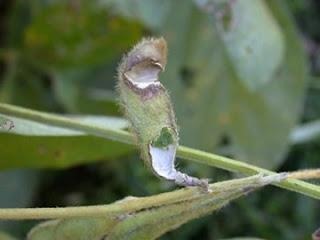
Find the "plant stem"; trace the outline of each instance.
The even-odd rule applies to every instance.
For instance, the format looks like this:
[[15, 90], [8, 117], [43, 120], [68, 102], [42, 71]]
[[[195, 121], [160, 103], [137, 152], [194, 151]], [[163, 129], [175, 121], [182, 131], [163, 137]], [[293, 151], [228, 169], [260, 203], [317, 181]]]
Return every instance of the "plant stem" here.
[[[177, 155], [182, 158], [203, 164], [223, 169], [228, 171], [250, 175], [259, 173], [263, 173], [269, 175], [276, 173], [253, 165], [238, 161], [232, 159], [198, 150], [181, 146], [178, 150]], [[295, 179], [288, 179], [278, 183], [271, 184], [279, 187], [296, 192], [297, 192], [316, 199], [320, 199], [320, 186], [319, 186]]]
[[293, 172], [288, 173], [288, 178], [301, 179], [319, 179], [320, 177], [320, 169], [304, 169], [306, 170], [301, 170]]
[[123, 215], [132, 214], [153, 208], [162, 207], [166, 205], [174, 204], [183, 206], [183, 203], [194, 201], [198, 199], [204, 199], [211, 198], [211, 200], [218, 199], [222, 200], [224, 195], [226, 196], [225, 200], [232, 200], [227, 196], [231, 193], [235, 191], [243, 195], [251, 191], [287, 177], [287, 175], [280, 174], [276, 174], [272, 176], [264, 176], [260, 174], [249, 177], [229, 180], [210, 184], [210, 192], [206, 193], [199, 191], [199, 188], [185, 188], [169, 192], [161, 193], [156, 195], [144, 197], [128, 197], [116, 202], [106, 205], [84, 206], [77, 207], [39, 208], [22, 208], [0, 209], [0, 219], [12, 220], [41, 219], [62, 219], [79, 217], [83, 218], [90, 217], [120, 217]]
[[19, 118], [31, 120], [36, 122], [54, 126], [58, 126], [63, 128], [76, 130], [92, 135], [105, 138], [116, 141], [129, 144], [133, 144], [133, 138], [128, 132], [116, 129], [112, 129], [93, 126], [65, 117], [53, 114], [32, 110], [21, 107], [11, 105], [2, 103], [0, 103], [0, 112], [8, 116], [17, 117]]
[[110, 210], [104, 205], [96, 205], [94, 206], [87, 206], [71, 207], [35, 208], [18, 208], [0, 209], [0, 219], [7, 220], [25, 220], [30, 219], [34, 220], [39, 219], [58, 219], [70, 217], [95, 217], [110, 216]]
[[[16, 106], [0, 103], [0, 113], [10, 116], [32, 120], [38, 122], [80, 131], [93, 135], [129, 144], [134, 144], [133, 137], [128, 132], [120, 130], [110, 129], [93, 126], [64, 117], [28, 109]], [[250, 175], [259, 173], [263, 173], [269, 175], [274, 174], [274, 172], [225, 157], [186, 147], [180, 146], [177, 152], [177, 156], [189, 160], [203, 164], [212, 166], [223, 169], [228, 171]], [[273, 185], [289, 190], [303, 194], [316, 199], [320, 199], [320, 186], [319, 186], [295, 179], [290, 179], [277, 183], [273, 183]]]

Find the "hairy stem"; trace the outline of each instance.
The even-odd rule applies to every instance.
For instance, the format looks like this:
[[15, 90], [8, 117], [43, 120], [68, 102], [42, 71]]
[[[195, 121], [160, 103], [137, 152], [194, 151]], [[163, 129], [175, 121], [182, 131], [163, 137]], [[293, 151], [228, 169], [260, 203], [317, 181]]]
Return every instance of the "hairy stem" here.
[[[93, 126], [73, 120], [68, 118], [55, 115], [6, 104], [0, 104], [0, 113], [16, 117], [32, 120], [38, 122], [80, 131], [93, 135], [129, 144], [134, 144], [133, 137], [128, 132], [120, 130], [110, 129]], [[263, 173], [269, 175], [275, 174], [274, 172], [225, 157], [186, 147], [180, 146], [177, 152], [177, 156], [182, 158], [203, 164], [212, 166], [229, 171], [238, 173], [242, 173], [247, 175], [251, 175], [259, 173]], [[320, 186], [308, 183], [300, 180], [292, 179], [288, 179], [278, 183], [273, 183], [273, 185], [289, 190], [303, 194], [316, 199], [320, 199]]]
[[188, 201], [193, 201], [199, 199], [205, 199], [209, 197], [213, 200], [225, 196], [228, 201], [228, 194], [239, 190], [242, 196], [251, 191], [269, 184], [275, 182], [281, 181], [287, 177], [287, 174], [275, 174], [271, 176], [266, 176], [262, 174], [258, 174], [250, 177], [230, 180], [209, 184], [210, 191], [204, 193], [197, 188], [186, 188], [182, 189], [146, 197], [128, 197], [116, 202], [106, 205], [85, 206], [75, 207], [41, 208], [22, 208], [0, 209], [0, 219], [13, 220], [40, 219], [61, 219], [79, 217], [83, 218], [90, 217], [121, 217], [121, 215], [132, 214], [140, 211], [172, 204], [182, 204]]

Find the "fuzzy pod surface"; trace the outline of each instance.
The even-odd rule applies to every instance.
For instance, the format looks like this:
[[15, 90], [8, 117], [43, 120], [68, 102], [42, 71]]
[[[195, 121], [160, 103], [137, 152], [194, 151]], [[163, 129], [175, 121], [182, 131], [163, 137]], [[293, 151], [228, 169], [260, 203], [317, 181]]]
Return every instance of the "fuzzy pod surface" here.
[[120, 102], [125, 115], [131, 123], [133, 133], [136, 137], [139, 146], [141, 151], [141, 155], [144, 160], [157, 176], [173, 181], [178, 185], [187, 186], [200, 186], [207, 189], [209, 182], [205, 179], [201, 180], [197, 178], [189, 176], [175, 169], [175, 156], [179, 141], [178, 132], [175, 116], [168, 92], [159, 80], [159, 74], [165, 69], [167, 58], [167, 45], [164, 38], [151, 38], [144, 39], [135, 46], [128, 54], [123, 57], [118, 69], [118, 90], [120, 97]]

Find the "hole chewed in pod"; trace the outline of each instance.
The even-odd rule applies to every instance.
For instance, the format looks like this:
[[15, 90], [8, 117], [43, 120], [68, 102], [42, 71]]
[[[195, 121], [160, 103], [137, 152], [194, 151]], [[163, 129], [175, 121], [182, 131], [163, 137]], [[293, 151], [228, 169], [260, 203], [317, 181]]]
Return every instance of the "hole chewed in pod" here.
[[187, 175], [176, 170], [174, 164], [175, 160], [176, 148], [178, 148], [174, 145], [170, 145], [164, 148], [155, 147], [151, 145], [149, 147], [149, 151], [151, 159], [151, 163], [153, 171], [158, 175], [168, 180], [174, 181], [177, 185], [186, 186], [200, 186], [207, 190], [208, 188], [208, 180], [204, 179], [200, 179], [193, 177]]
[[312, 240], [320, 240], [320, 228], [318, 228], [312, 235]]
[[125, 73], [125, 77], [134, 85], [138, 88], [142, 89], [147, 87], [151, 85], [152, 84], [159, 84], [158, 77], [158, 75], [161, 70], [159, 66], [151, 64], [147, 62], [143, 62], [136, 65], [138, 66], [133, 66], [132, 69]]

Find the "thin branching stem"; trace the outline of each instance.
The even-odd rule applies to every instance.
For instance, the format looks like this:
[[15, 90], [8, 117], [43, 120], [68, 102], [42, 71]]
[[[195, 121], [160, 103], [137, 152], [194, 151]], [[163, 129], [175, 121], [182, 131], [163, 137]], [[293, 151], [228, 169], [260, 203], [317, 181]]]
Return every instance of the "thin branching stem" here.
[[[7, 104], [0, 103], [0, 113], [10, 116], [32, 120], [37, 122], [66, 128], [81, 131], [93, 135], [124, 143], [131, 144], [135, 143], [134, 142], [133, 138], [128, 132], [120, 130], [103, 128], [83, 123], [64, 117], [20, 107]], [[177, 156], [182, 158], [203, 164], [212, 166], [229, 171], [249, 175], [260, 173], [270, 175], [274, 174], [274, 172], [246, 163], [210, 153], [182, 146], [180, 146], [177, 153]], [[292, 191], [297, 192], [316, 199], [320, 199], [320, 186], [308, 183], [300, 180], [292, 179], [288, 179], [278, 183], [273, 183], [273, 185]]]

